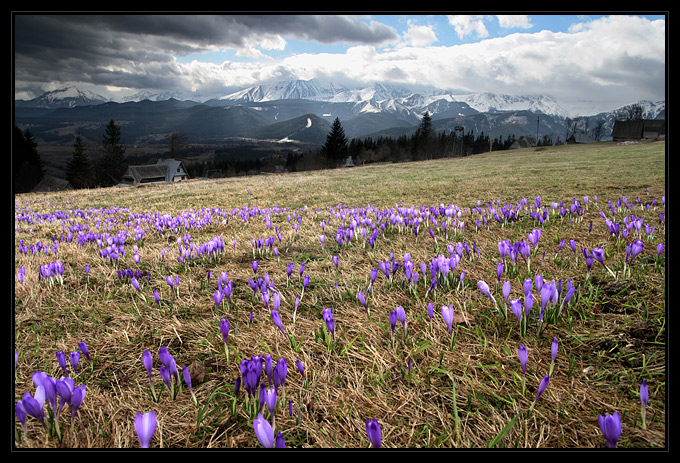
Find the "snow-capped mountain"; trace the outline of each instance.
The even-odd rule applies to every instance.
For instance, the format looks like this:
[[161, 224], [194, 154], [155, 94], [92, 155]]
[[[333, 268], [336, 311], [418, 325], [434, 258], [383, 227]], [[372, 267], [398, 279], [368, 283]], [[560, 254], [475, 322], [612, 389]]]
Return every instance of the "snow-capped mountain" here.
[[[137, 125], [139, 130], [173, 130], [190, 132], [195, 139], [219, 139], [230, 136], [243, 136], [250, 130], [299, 118], [305, 122], [312, 114], [330, 123], [337, 117], [341, 120], [348, 136], [357, 137], [383, 132], [391, 134], [416, 129], [427, 111], [440, 130], [449, 132], [458, 126], [465, 126], [467, 130], [507, 132], [516, 135], [535, 134], [538, 115], [540, 133], [563, 137], [567, 131], [566, 124], [569, 119], [577, 119], [588, 128], [603, 122], [606, 134], [610, 132], [615, 120], [625, 118], [633, 104], [642, 106], [642, 117], [646, 119], [665, 119], [665, 101], [642, 101], [606, 111], [578, 112], [566, 107], [549, 96], [531, 96], [484, 93], [463, 94], [452, 91], [413, 92], [408, 89], [379, 83], [364, 87], [350, 88], [313, 79], [284, 81], [269, 85], [259, 85], [228, 94], [220, 98], [201, 101], [195, 95], [188, 100], [175, 92], [163, 93], [141, 92], [131, 97], [116, 101], [70, 87], [46, 93], [32, 100], [15, 102], [15, 117], [28, 127], [42, 122], [30, 118], [39, 115], [47, 120], [53, 117], [58, 123], [63, 112], [48, 115], [54, 108], [69, 108], [69, 117], [105, 121], [130, 118], [129, 105], [140, 103], [136, 108], [144, 113], [145, 123]], [[95, 111], [80, 111], [82, 106], [98, 106]], [[205, 107], [181, 111], [199, 104]], [[581, 102], [581, 108], [587, 108], [590, 102]], [[46, 125], [45, 130], [53, 130], [53, 125]], [[320, 122], [311, 129], [323, 127]], [[126, 132], [133, 132], [131, 123]], [[139, 133], [140, 138], [148, 133]]]
[[171, 99], [184, 100], [183, 95], [179, 92], [175, 91], [155, 92], [146, 91], [142, 91], [126, 97], [121, 98], [120, 102], [136, 102], [145, 100], [156, 101], [163, 101]]
[[440, 111], [448, 117], [455, 115], [467, 115], [473, 112], [497, 112], [517, 110], [528, 110], [563, 117], [569, 117], [569, 112], [550, 96], [523, 96], [495, 94], [489, 92], [468, 94], [456, 94], [452, 92], [441, 91], [415, 93], [409, 89], [378, 83], [365, 87], [349, 89], [339, 85], [323, 83], [315, 79], [307, 81], [301, 80], [285, 81], [270, 85], [259, 85], [226, 95], [214, 101], [231, 104], [252, 103], [291, 99], [302, 99], [335, 103], [353, 103], [357, 114], [373, 112], [391, 112], [420, 117], [426, 110], [435, 118]]
[[34, 99], [30, 100], [16, 100], [14, 104], [18, 107], [47, 108], [45, 109], [70, 108], [80, 106], [95, 105], [105, 103], [109, 101], [107, 98], [89, 91], [82, 91], [73, 86], [68, 86], [63, 88], [46, 92]]
[[216, 100], [227, 102], [262, 102], [278, 100], [301, 99], [317, 101], [329, 101], [338, 94], [347, 90], [343, 87], [334, 85], [334, 84], [323, 85], [316, 79], [306, 81], [302, 80], [281, 81], [270, 85], [260, 85], [247, 88], [224, 96]]
[[478, 93], [458, 95], [450, 95], [454, 100], [467, 103], [469, 106], [482, 113], [523, 110], [527, 110], [566, 118], [570, 116], [569, 112], [550, 96], [537, 96], [533, 97], [502, 94], [496, 94], [488, 92]]

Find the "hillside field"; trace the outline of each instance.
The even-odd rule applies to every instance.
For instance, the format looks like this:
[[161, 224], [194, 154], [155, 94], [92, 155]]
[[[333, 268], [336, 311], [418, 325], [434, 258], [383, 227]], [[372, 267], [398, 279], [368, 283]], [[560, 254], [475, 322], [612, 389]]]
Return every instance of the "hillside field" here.
[[[143, 186], [14, 195], [12, 348], [15, 352], [13, 448], [140, 448], [135, 415], [153, 411], [157, 417], [150, 448], [227, 449], [260, 448], [267, 444], [253, 425], [259, 414], [290, 449], [372, 448], [366, 420], [378, 420], [381, 448], [453, 449], [518, 448], [597, 449], [608, 447], [597, 417], [617, 413], [622, 422], [618, 448], [663, 449], [667, 448], [666, 407], [666, 144], [658, 141], [620, 146], [609, 142], [493, 152], [461, 158]], [[649, 398], [643, 412], [640, 390], [644, 379]], [[528, 361], [524, 372], [517, 352], [525, 347]], [[149, 374], [142, 359], [148, 350], [153, 363]], [[228, 338], [221, 331], [221, 320], [229, 321]], [[190, 389], [183, 368], [192, 376]]]

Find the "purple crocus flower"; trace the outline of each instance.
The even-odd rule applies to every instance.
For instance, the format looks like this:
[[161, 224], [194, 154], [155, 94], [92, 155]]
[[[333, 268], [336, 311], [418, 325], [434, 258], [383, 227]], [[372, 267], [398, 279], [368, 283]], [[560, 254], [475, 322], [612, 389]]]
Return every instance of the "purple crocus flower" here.
[[288, 336], [285, 331], [283, 327], [281, 318], [277, 310], [274, 309], [270, 311], [271, 318], [274, 323], [284, 335], [288, 338]]
[[367, 309], [367, 305], [365, 297], [361, 290], [359, 291], [357, 295], [357, 298], [358, 300], [365, 309]]
[[216, 308], [217, 309], [219, 309], [220, 304], [223, 298], [223, 293], [219, 290], [214, 292], [213, 297]]
[[274, 366], [272, 375], [274, 385], [277, 390], [280, 385], [284, 385], [286, 380], [287, 374], [287, 360], [283, 357], [278, 359], [277, 364]]
[[267, 354], [265, 357], [265, 372], [267, 376], [269, 384], [271, 384], [272, 380], [272, 375], [273, 371], [272, 360], [271, 354]]
[[503, 272], [503, 262], [499, 262], [497, 266], [497, 272], [496, 270], [497, 275], [497, 279], [499, 283]]
[[495, 300], [491, 294], [489, 287], [487, 283], [481, 280], [477, 282], [477, 285], [479, 290], [486, 296], [495, 302]]
[[432, 303], [428, 303], [428, 316], [430, 321], [432, 321], [433, 316], [433, 312], [434, 308]]
[[648, 403], [649, 392], [648, 391], [648, 386], [646, 381], [647, 380], [643, 378], [643, 379], [640, 386], [640, 396], [641, 404], [646, 407]]
[[74, 372], [77, 372], [77, 368], [80, 356], [80, 351], [74, 351], [70, 352], [70, 361], [72, 366], [74, 370]]
[[255, 275], [257, 272], [258, 267], [258, 263], [257, 261], [253, 261], [251, 265], [252, 269]]
[[546, 375], [541, 381], [539, 385], [539, 387], [536, 398], [534, 403], [536, 403], [539, 398], [543, 393], [547, 387], [549, 383], [550, 376]]
[[541, 229], [533, 229], [531, 233], [528, 234], [528, 237], [531, 244], [535, 249], [541, 236]]
[[281, 432], [278, 432], [275, 437], [275, 448], [285, 448], [285, 442]]
[[603, 248], [601, 247], [596, 247], [596, 248], [591, 249], [593, 258], [599, 262], [603, 265], [604, 265], [604, 261], [605, 253]]
[[296, 361], [296, 365], [298, 370], [302, 377], [303, 381], [305, 380], [305, 376], [304, 367], [300, 359], [297, 359]]
[[89, 362], [90, 361], [91, 361], [88, 348], [84, 341], [82, 339], [80, 342], [79, 340], [78, 346], [81, 352], [85, 355]]
[[333, 259], [331, 259], [336, 268], [336, 270], [338, 269], [339, 259], [337, 255], [336, 255], [331, 258]]
[[36, 392], [35, 397], [42, 401], [47, 400], [49, 406], [52, 411], [56, 413], [57, 411], [57, 392], [54, 378], [41, 371], [33, 373], [33, 381], [36, 386]]
[[538, 274], [535, 277], [534, 281], [534, 285], [537, 291], [537, 293], [540, 293], [542, 288], [544, 284], [542, 275]]
[[72, 398], [72, 394], [75, 387], [74, 381], [71, 378], [63, 377], [55, 381], [55, 388], [60, 398], [60, 402], [59, 413], [63, 406], [67, 403], [71, 408]]
[[167, 347], [162, 345], [159, 349], [158, 354], [159, 360], [160, 360], [162, 364], [166, 366], [166, 369], [169, 365], [171, 356]]
[[605, 416], [599, 415], [598, 422], [601, 430], [606, 440], [607, 448], [616, 448], [618, 440], [621, 434], [621, 420], [617, 411], [613, 415], [605, 414]]
[[526, 347], [523, 345], [519, 345], [518, 350], [518, 355], [523, 375], [527, 374], [526, 373], [526, 369], [528, 361], [528, 353]]
[[137, 413], [134, 424], [136, 433], [142, 448], [148, 448], [156, 428], [156, 413], [152, 411], [143, 414], [140, 412]]
[[644, 247], [644, 246], [643, 242], [639, 239], [637, 239], [629, 244], [630, 248], [630, 252], [629, 263], [632, 263], [633, 259], [643, 251]]
[[328, 308], [324, 308], [322, 313], [323, 319], [329, 332], [331, 333], [332, 337], [334, 337], [335, 325], [333, 318], [332, 309]]
[[394, 336], [394, 330], [396, 326], [397, 318], [397, 314], [396, 310], [391, 310], [389, 314], [389, 320], [391, 329], [392, 337]]
[[516, 298], [510, 301], [511, 310], [515, 315], [519, 323], [520, 322], [521, 324], [522, 311], [523, 313], [521, 303], [519, 299]]
[[450, 306], [442, 305], [441, 309], [441, 313], [444, 320], [447, 326], [449, 333], [452, 334], [453, 323], [454, 317], [454, 313], [453, 306]]
[[22, 400], [18, 400], [15, 406], [15, 414], [19, 420], [21, 422], [24, 433], [26, 433], [26, 418], [27, 414], [23, 406], [23, 404]]
[[397, 306], [395, 310], [397, 318], [397, 320], [399, 320], [405, 330], [406, 328], [406, 316], [404, 308], [401, 306]]
[[182, 370], [183, 379], [189, 388], [191, 393], [193, 402], [196, 406], [198, 405], [196, 397], [192, 387], [191, 376], [189, 371], [187, 367], [183, 365]]
[[646, 427], [646, 406], [647, 408], [649, 394], [646, 379], [643, 378], [639, 389], [641, 405], [642, 426], [644, 430]]
[[376, 418], [371, 419], [373, 420], [366, 419], [366, 431], [369, 441], [373, 448], [381, 448], [381, 431], [380, 426]]
[[72, 415], [71, 419], [74, 420], [76, 414], [79, 407], [82, 403], [85, 397], [86, 393], [86, 386], [87, 385], [83, 384], [77, 387], [74, 387], [71, 397], [70, 407], [71, 409]]
[[277, 396], [275, 387], [270, 387], [272, 388], [265, 389], [265, 394], [264, 401], [269, 411], [271, 416], [274, 416], [277, 400]]
[[230, 325], [228, 319], [224, 318], [223, 317], [220, 321], [220, 329], [225, 345], [227, 344], [230, 329]]
[[68, 373], [66, 363], [65, 355], [63, 351], [57, 351], [56, 356], [58, 363], [62, 369], [64, 373], [64, 376], [68, 376]]
[[43, 405], [44, 403], [44, 389], [40, 386], [36, 388], [35, 397], [28, 392], [23, 395], [21, 402], [26, 414], [35, 418], [39, 421], [45, 426]]
[[259, 442], [262, 447], [267, 448], [273, 448], [275, 440], [274, 433], [273, 429], [267, 420], [266, 421], [260, 413], [257, 417], [253, 422], [253, 426], [255, 434]]
[[503, 284], [502, 289], [505, 303], [506, 302], [507, 304], [508, 301], [511, 289], [511, 285], [509, 281], [505, 281]]
[[172, 392], [171, 375], [170, 371], [165, 365], [161, 365], [159, 369], [161, 378], [172, 395], [173, 390]]

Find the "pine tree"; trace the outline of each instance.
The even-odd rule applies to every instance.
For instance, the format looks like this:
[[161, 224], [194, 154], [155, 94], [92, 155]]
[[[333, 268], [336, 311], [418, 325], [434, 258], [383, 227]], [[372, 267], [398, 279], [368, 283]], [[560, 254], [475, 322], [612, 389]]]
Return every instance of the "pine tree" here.
[[92, 187], [94, 180], [92, 167], [87, 156], [81, 135], [77, 135], [74, 144], [74, 149], [71, 160], [68, 162], [66, 172], [66, 177], [73, 187], [77, 189]]
[[347, 158], [348, 150], [348, 142], [338, 117], [337, 116], [328, 135], [325, 143], [322, 148], [322, 151], [326, 156], [329, 166], [336, 166], [343, 162]]
[[99, 185], [103, 187], [115, 185], [120, 182], [126, 170], [125, 161], [125, 148], [120, 144], [121, 136], [121, 132], [120, 127], [112, 120], [107, 124], [103, 138], [103, 153], [97, 163], [95, 171], [96, 180]]
[[432, 151], [433, 147], [432, 138], [432, 121], [428, 111], [426, 111], [422, 117], [420, 126], [417, 129], [412, 139], [412, 155], [414, 160], [432, 158]]
[[45, 174], [45, 170], [37, 149], [37, 144], [27, 128], [22, 134], [20, 127], [15, 126], [13, 133], [12, 144], [12, 169], [14, 192], [17, 193], [29, 192], [41, 181]]

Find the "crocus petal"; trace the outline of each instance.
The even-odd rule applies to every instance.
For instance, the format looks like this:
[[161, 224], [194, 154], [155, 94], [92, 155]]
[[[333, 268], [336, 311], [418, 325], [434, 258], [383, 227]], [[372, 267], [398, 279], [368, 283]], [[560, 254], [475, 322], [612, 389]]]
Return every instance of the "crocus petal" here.
[[371, 444], [375, 448], [381, 448], [381, 431], [380, 426], [376, 418], [371, 419], [373, 420], [366, 419], [366, 430], [368, 438]]
[[273, 448], [274, 446], [275, 438], [272, 426], [271, 426], [267, 420], [266, 421], [260, 413], [257, 417], [253, 422], [254, 431], [259, 442], [264, 448]]
[[136, 416], [134, 425], [140, 444], [141, 448], [148, 448], [156, 428], [156, 413], [152, 411], [144, 414], [138, 412]]

